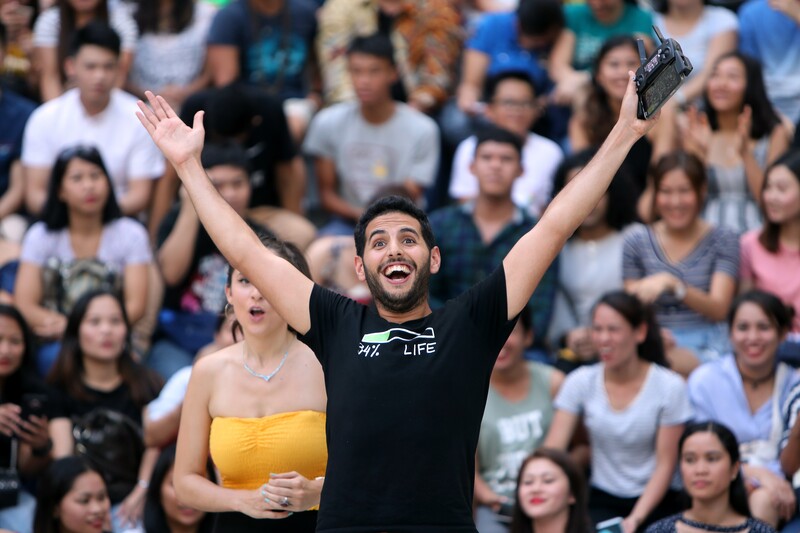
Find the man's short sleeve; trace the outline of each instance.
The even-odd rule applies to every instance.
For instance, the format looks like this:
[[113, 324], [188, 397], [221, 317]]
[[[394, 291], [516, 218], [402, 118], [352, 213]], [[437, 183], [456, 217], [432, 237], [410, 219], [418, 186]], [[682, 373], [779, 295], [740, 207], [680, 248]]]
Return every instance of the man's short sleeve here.
[[127, 173], [130, 178], [134, 180], [139, 179], [158, 179], [163, 175], [166, 169], [164, 158], [144, 128], [139, 128], [134, 145], [131, 147]]
[[408, 178], [412, 181], [422, 186], [427, 187], [433, 184], [439, 160], [439, 141], [436, 123], [426, 116], [422, 116], [424, 120], [413, 134], [416, 139], [413, 158]]
[[243, 23], [241, 8], [235, 3], [239, 0], [234, 0], [234, 2], [229, 4], [220, 10], [213, 19], [208, 35], [207, 40], [207, 45], [229, 45], [238, 47], [242, 45], [243, 33], [246, 29]]
[[311, 156], [332, 159], [336, 160], [336, 150], [335, 137], [336, 125], [335, 114], [338, 109], [334, 106], [318, 113], [312, 121], [306, 134], [305, 140], [303, 144], [303, 152]]
[[758, 29], [754, 23], [757, 3], [762, 0], [751, 1], [743, 5], [739, 12], [739, 50], [745, 54], [755, 58], [760, 58], [758, 46]]
[[489, 14], [484, 16], [478, 24], [472, 37], [467, 40], [465, 48], [477, 51], [490, 55], [502, 33], [502, 28], [504, 20], [509, 16], [513, 16], [513, 14], [507, 14], [502, 13], [498, 14]]
[[474, 157], [474, 150], [475, 140], [473, 136], [462, 141], [457, 148], [453, 160], [451, 178], [449, 188], [449, 196], [454, 199], [460, 199], [472, 198], [477, 195], [477, 180], [469, 170], [470, 164]]
[[328, 355], [333, 351], [331, 344], [336, 336], [330, 333], [338, 330], [341, 323], [355, 323], [360, 321], [359, 314], [365, 307], [350, 299], [332, 291], [315, 284], [312, 290], [309, 302], [310, 330], [305, 334], [298, 337], [302, 342], [309, 346], [318, 358], [325, 372], [327, 371]]
[[56, 147], [57, 143], [51, 141], [50, 136], [52, 132], [49, 126], [45, 112], [47, 107], [41, 107], [33, 112], [28, 121], [24, 130], [21, 160], [23, 165], [31, 167], [52, 167], [58, 154]]

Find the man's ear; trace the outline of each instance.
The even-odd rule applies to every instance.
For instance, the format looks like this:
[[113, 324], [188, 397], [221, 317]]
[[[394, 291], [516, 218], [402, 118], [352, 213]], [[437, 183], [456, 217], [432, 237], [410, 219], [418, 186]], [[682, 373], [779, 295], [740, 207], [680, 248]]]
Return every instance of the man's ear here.
[[431, 251], [430, 266], [430, 273], [433, 274], [437, 273], [440, 269], [441, 265], [441, 256], [440, 249], [435, 245]]
[[359, 281], [364, 282], [366, 281], [366, 276], [365, 276], [363, 260], [360, 256], [356, 255], [354, 258], [354, 264], [357, 277]]
[[75, 73], [75, 59], [72, 57], [67, 57], [64, 63], [64, 69], [66, 74], [68, 78], [74, 77]]

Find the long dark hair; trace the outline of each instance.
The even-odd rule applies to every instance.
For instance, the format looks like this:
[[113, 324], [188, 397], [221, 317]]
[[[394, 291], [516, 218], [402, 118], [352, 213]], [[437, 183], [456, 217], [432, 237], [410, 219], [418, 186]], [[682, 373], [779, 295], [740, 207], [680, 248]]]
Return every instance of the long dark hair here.
[[602, 62], [611, 51], [623, 47], [630, 47], [638, 54], [637, 44], [634, 37], [627, 35], [621, 35], [608, 38], [599, 50], [594, 62], [590, 93], [586, 101], [586, 114], [587, 120], [585, 126], [587, 136], [591, 145], [600, 145], [605, 141], [617, 119], [609, 102], [609, 95], [597, 80], [597, 73]]
[[639, 358], [668, 368], [669, 364], [666, 359], [664, 346], [652, 306], [646, 305], [635, 296], [620, 290], [605, 293], [594, 306], [594, 310], [602, 304], [610, 307], [620, 314], [634, 329], [644, 324], [648, 330], [644, 341], [637, 346], [637, 353]]
[[104, 175], [109, 189], [109, 193], [102, 214], [102, 221], [103, 225], [123, 216], [115, 197], [114, 188], [103, 160], [96, 147], [78, 145], [62, 150], [58, 155], [49, 178], [47, 198], [42, 213], [42, 219], [48, 230], [54, 231], [69, 227], [69, 210], [67, 205], [60, 197], [60, 191], [69, 163], [74, 159], [80, 159], [99, 167]]
[[[605, 216], [605, 221], [608, 226], [618, 231], [637, 220], [636, 207], [636, 198], [633, 181], [626, 167], [622, 166], [616, 173], [607, 190], [608, 204]], [[554, 177], [553, 190], [553, 198], [566, 186], [566, 179], [569, 172], [575, 169], [585, 167], [591, 160], [597, 152], [597, 147], [590, 147], [565, 158], [557, 170]]]
[[768, 318], [770, 322], [776, 329], [780, 335], [787, 333], [791, 328], [792, 322], [795, 312], [793, 307], [788, 306], [779, 298], [772, 293], [757, 289], [753, 289], [739, 295], [734, 299], [728, 312], [727, 319], [727, 324], [729, 329], [733, 330], [733, 324], [736, 314], [741, 306], [746, 303], [751, 303], [759, 307]]
[[34, 533], [57, 533], [61, 531], [60, 524], [55, 511], [67, 493], [71, 491], [76, 479], [86, 473], [95, 471], [102, 481], [103, 477], [87, 460], [80, 456], [69, 456], [53, 461], [39, 480], [36, 509], [34, 514], [33, 529]]
[[[152, 472], [146, 496], [143, 519], [144, 528], [146, 533], [170, 533], [167, 518], [161, 500], [161, 492], [163, 483], [169, 470], [175, 465], [176, 445], [173, 443], [162, 450]], [[198, 525], [198, 533], [211, 533], [214, 522], [214, 515], [207, 512]], [[209, 457], [206, 467], [206, 473], [209, 480], [215, 480], [214, 466]]]
[[[708, 432], [714, 434], [719, 440], [733, 464], [740, 460], [739, 445], [733, 432], [726, 426], [720, 423], [712, 421], [691, 423], [686, 426], [679, 440], [679, 461], [682, 454], [685, 441], [691, 436], [697, 433]], [[747, 495], [740, 468], [735, 479], [730, 483], [729, 492], [729, 505], [738, 513], [747, 517], [751, 516]]]
[[123, 301], [115, 292], [103, 289], [89, 291], [79, 298], [68, 318], [59, 354], [48, 376], [48, 382], [52, 385], [62, 388], [70, 397], [86, 401], [94, 400], [83, 388], [84, 356], [80, 345], [79, 331], [90, 305], [95, 299], [105, 296], [111, 297], [117, 302], [126, 326], [126, 337], [125, 344], [117, 360], [117, 367], [123, 382], [127, 386], [132, 401], [137, 407], [142, 408], [151, 401], [161, 386], [161, 380], [157, 375], [134, 361], [130, 341], [130, 326]]
[[763, 190], [766, 188], [769, 174], [777, 167], [781, 166], [785, 166], [800, 184], [800, 149], [794, 148], [784, 154], [769, 167], [765, 175], [768, 178], [764, 180], [762, 188], [761, 204], [762, 214], [765, 222], [758, 239], [762, 246], [768, 251], [774, 254], [778, 253], [779, 249], [780, 225], [771, 221], [767, 218], [764, 203]]
[[[156, 34], [162, 31], [160, 11], [160, 0], [139, 0], [135, 18], [141, 35], [149, 33]], [[194, 15], [195, 6], [193, 0], [173, 0], [172, 7], [168, 15], [167, 25], [163, 29], [170, 33], [179, 33], [188, 27], [191, 22]]]
[[10, 375], [5, 378], [2, 383], [2, 402], [13, 402], [18, 403], [25, 391], [26, 384], [33, 380], [39, 380], [37, 373], [36, 375], [34, 342], [32, 333], [26, 321], [16, 307], [4, 304], [0, 304], [0, 316], [6, 317], [16, 322], [22, 333], [24, 347], [21, 361], [19, 367]]
[[[59, 34], [57, 54], [58, 60], [59, 70], [62, 76], [62, 82], [65, 78], [63, 71], [64, 60], [69, 56], [69, 52], [72, 36], [77, 29], [77, 13], [71, 4], [70, 0], [57, 0], [56, 5], [59, 11]], [[110, 22], [108, 0], [98, 0], [98, 4], [95, 11], [93, 20], [97, 20], [107, 24]]]
[[[770, 101], [768, 97], [763, 78], [762, 67], [759, 61], [738, 51], [734, 51], [721, 55], [712, 67], [714, 70], [724, 60], [732, 58], [738, 59], [745, 68], [746, 84], [742, 107], [746, 105], [751, 107], [752, 113], [752, 121], [750, 133], [750, 139], [759, 139], [771, 133], [775, 127], [781, 124], [781, 120]], [[713, 130], [719, 130], [719, 123], [716, 110], [712, 107], [708, 98], [708, 82], [703, 92], [704, 109], [710, 125]]]
[[557, 465], [566, 475], [574, 502], [570, 507], [569, 516], [565, 533], [589, 533], [593, 528], [588, 513], [588, 502], [586, 482], [581, 471], [567, 453], [560, 450], [545, 448], [539, 448], [524, 460], [518, 473], [518, 483], [515, 495], [515, 504], [512, 516], [512, 521], [509, 531], [511, 533], [530, 533], [534, 530], [533, 520], [524, 513], [520, 504], [519, 493], [519, 486], [524, 470], [529, 463], [536, 459], [546, 459]]

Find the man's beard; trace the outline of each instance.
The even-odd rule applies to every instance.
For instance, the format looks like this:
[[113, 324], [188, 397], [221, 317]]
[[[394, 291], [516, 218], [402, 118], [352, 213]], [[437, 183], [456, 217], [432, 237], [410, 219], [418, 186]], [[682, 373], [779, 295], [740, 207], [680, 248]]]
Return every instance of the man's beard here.
[[411, 287], [407, 292], [401, 295], [394, 295], [384, 289], [377, 277], [383, 274], [376, 275], [366, 269], [364, 270], [367, 284], [374, 300], [381, 306], [388, 311], [394, 313], [404, 313], [412, 310], [422, 303], [428, 296], [430, 274], [430, 260], [427, 260], [421, 269], [417, 269], [415, 264], [416, 279]]

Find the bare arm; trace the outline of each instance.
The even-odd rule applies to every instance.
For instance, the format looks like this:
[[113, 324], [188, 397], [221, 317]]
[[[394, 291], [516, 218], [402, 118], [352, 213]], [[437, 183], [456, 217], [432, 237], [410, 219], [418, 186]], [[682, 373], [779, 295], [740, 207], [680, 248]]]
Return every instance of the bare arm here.
[[28, 212], [34, 215], [40, 215], [46, 201], [48, 184], [51, 172], [51, 167], [27, 167], [23, 166], [24, 180], [25, 178], [24, 189], [24, 193], [25, 205]]
[[124, 215], [135, 217], [140, 213], [146, 210], [149, 206], [154, 186], [154, 180], [148, 179], [136, 179], [130, 181], [127, 193], [118, 200], [119, 206]]
[[166, 286], [175, 286], [185, 277], [189, 270], [199, 229], [200, 223], [191, 201], [187, 198], [183, 198], [177, 219], [170, 233], [159, 249], [157, 255], [158, 263]]
[[302, 158], [298, 155], [288, 161], [276, 164], [276, 176], [278, 193], [280, 197], [281, 206], [297, 214], [302, 215], [304, 211], [302, 203], [306, 192], [306, 175], [305, 166]]
[[683, 86], [682, 91], [687, 102], [691, 102], [696, 98], [700, 97], [711, 72], [713, 66], [722, 55], [736, 49], [738, 41], [738, 34], [736, 30], [731, 30], [719, 33], [712, 38], [710, 42], [706, 53], [705, 68], [697, 73]]
[[515, 317], [528, 302], [540, 280], [567, 240], [596, 205], [605, 193], [610, 182], [635, 142], [652, 128], [656, 120], [643, 121], [636, 118], [638, 101], [632, 71], [631, 77], [623, 100], [619, 119], [606, 140], [590, 163], [556, 196], [535, 226], [518, 241], [503, 261], [505, 271], [509, 319]]
[[66, 324], [66, 317], [57, 312], [46, 308], [41, 305], [43, 297], [42, 274], [42, 268], [35, 264], [22, 261], [19, 266], [15, 283], [14, 302], [27, 321], [34, 333], [42, 337], [50, 339], [59, 339], [63, 334]]
[[218, 87], [227, 85], [238, 79], [240, 75], [239, 68], [239, 54], [238, 50], [235, 46], [223, 45], [209, 45], [207, 51], [207, 65], [212, 85]]
[[64, 89], [61, 79], [61, 75], [58, 60], [58, 53], [56, 48], [52, 47], [43, 48], [38, 46], [35, 50], [35, 55], [38, 65], [38, 70], [40, 74], [40, 95], [43, 102], [51, 100], [58, 97], [63, 93]]
[[135, 324], [144, 314], [147, 302], [148, 288], [148, 264], [134, 264], [125, 266], [123, 277], [125, 306], [128, 317], [131, 324]]
[[139, 119], [150, 134], [159, 148], [175, 167], [196, 209], [200, 220], [218, 248], [234, 267], [245, 275], [274, 306], [280, 315], [297, 331], [302, 334], [310, 329], [309, 304], [313, 283], [287, 261], [277, 256], [262, 245], [257, 235], [218, 193], [203, 169], [200, 159], [205, 131], [202, 124], [202, 112], [196, 113], [192, 129], [186, 126], [162, 98], [157, 97], [148, 92], [148, 98], [153, 110], [140, 101]]
[[337, 189], [337, 181], [335, 163], [331, 159], [320, 157], [316, 157], [314, 163], [315, 171], [317, 175], [320, 203], [323, 209], [330, 213], [349, 220], [356, 220], [360, 217], [362, 210], [349, 204], [339, 193]]
[[24, 202], [25, 188], [23, 174], [23, 168], [20, 161], [14, 161], [11, 166], [9, 176], [9, 185], [7, 190], [0, 199], [0, 219], [1, 219], [20, 210]]
[[490, 60], [488, 55], [482, 52], [470, 49], [466, 49], [463, 53], [462, 66], [462, 79], [457, 90], [457, 103], [459, 108], [464, 112], [471, 113], [475, 111], [475, 104], [482, 100], [482, 90]]
[[544, 447], [558, 449], [566, 451], [569, 445], [579, 421], [579, 415], [561, 409], [557, 409], [554, 415], [547, 435], [542, 445]]
[[52, 457], [57, 459], [73, 455], [74, 441], [72, 434], [72, 423], [70, 418], [54, 418], [50, 423], [50, 432], [53, 443]]
[[146, 410], [143, 419], [144, 441], [147, 446], [151, 446], [162, 447], [173, 441], [177, 436], [180, 423], [182, 403], [167, 414], [155, 420], [150, 417]]
[[786, 475], [790, 477], [800, 470], [800, 422], [796, 421], [791, 431], [785, 447], [781, 452], [780, 459], [782, 469]]
[[633, 533], [644, 521], [662, 500], [668, 489], [675, 469], [678, 453], [678, 441], [684, 428], [684, 424], [672, 426], [663, 426], [659, 428], [656, 437], [656, 467], [642, 494], [638, 499], [631, 512], [626, 518], [623, 526], [626, 533]]
[[180, 185], [180, 181], [177, 176], [174, 167], [167, 165], [164, 175], [156, 182], [154, 191], [152, 204], [148, 219], [148, 229], [150, 236], [151, 242], [155, 242], [160, 224], [169, 212], [173, 205], [177, 197]]
[[[723, 272], [717, 272], [712, 275], [709, 291], [707, 292], [699, 288], [686, 284], [687, 291], [683, 303], [695, 311], [713, 321], [718, 322], [724, 320], [736, 290], [736, 279]], [[674, 293], [682, 281], [668, 272], [660, 272], [638, 280], [629, 279], [624, 281], [625, 290], [634, 294], [647, 303], [651, 303], [664, 293]]]
[[562, 105], [569, 105], [580, 91], [590, 80], [590, 76], [588, 72], [577, 71], [571, 66], [577, 39], [575, 35], [571, 30], [564, 28], [560, 33], [554, 45], [550, 56], [548, 72], [549, 76], [556, 84], [553, 94], [555, 102]]

